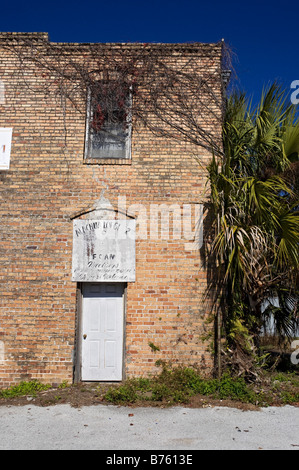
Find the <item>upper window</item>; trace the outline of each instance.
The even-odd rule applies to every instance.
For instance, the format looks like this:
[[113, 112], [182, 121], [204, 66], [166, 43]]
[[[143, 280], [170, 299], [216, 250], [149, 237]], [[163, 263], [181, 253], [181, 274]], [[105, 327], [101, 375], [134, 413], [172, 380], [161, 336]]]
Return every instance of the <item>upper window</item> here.
[[87, 125], [86, 140], [85, 159], [131, 159], [131, 95], [129, 91], [125, 91], [115, 86], [114, 82], [101, 82], [95, 91], [89, 93], [87, 111]]

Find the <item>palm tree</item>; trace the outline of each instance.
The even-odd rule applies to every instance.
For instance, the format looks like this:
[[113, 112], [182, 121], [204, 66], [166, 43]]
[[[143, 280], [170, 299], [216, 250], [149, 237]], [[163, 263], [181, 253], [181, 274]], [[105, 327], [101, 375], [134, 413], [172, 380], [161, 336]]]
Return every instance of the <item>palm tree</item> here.
[[[299, 140], [299, 121], [295, 114], [295, 107], [287, 104], [286, 94], [276, 83], [264, 92], [258, 106], [254, 110], [243, 93], [235, 93], [228, 99], [223, 128], [223, 140], [224, 158], [220, 160], [213, 158], [208, 168], [212, 204], [214, 216], [214, 238], [211, 251], [215, 262], [215, 280], [220, 293], [219, 304], [222, 308], [224, 326], [230, 349], [234, 354], [237, 362], [242, 365], [241, 369], [246, 370], [245, 362], [239, 358], [247, 352], [252, 357], [252, 351], [257, 344], [265, 314], [272, 314], [279, 334], [291, 336], [298, 322], [297, 309], [298, 300], [299, 228], [298, 170]], [[272, 298], [279, 298], [279, 308], [271, 303]], [[271, 300], [263, 314], [263, 305], [267, 299]]]

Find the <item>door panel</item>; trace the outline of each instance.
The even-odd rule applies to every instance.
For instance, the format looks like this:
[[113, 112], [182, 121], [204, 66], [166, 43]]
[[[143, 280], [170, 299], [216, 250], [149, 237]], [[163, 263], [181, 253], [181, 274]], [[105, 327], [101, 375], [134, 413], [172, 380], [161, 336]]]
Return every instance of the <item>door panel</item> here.
[[84, 381], [107, 381], [122, 380], [123, 354], [124, 294], [124, 285], [120, 283], [111, 284], [101, 283], [96, 284], [84, 283], [83, 288], [82, 327], [82, 362], [81, 379]]

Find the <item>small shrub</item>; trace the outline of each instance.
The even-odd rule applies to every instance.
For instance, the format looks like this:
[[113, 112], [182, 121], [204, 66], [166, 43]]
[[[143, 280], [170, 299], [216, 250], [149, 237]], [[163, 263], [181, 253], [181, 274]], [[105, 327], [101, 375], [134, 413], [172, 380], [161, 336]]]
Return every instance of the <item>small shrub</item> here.
[[107, 401], [117, 404], [124, 403], [133, 403], [137, 401], [138, 397], [136, 390], [133, 384], [129, 381], [128, 382], [115, 388], [116, 387], [111, 387], [106, 393], [104, 397]]
[[203, 381], [199, 383], [197, 389], [197, 393], [215, 398], [221, 399], [225, 399], [238, 400], [249, 403], [250, 402], [255, 402], [256, 398], [255, 393], [252, 391], [250, 389], [243, 378], [237, 378], [233, 377], [228, 374], [224, 374], [221, 379], [208, 379]]
[[166, 384], [162, 383], [157, 383], [153, 386], [152, 393], [152, 399], [155, 401], [160, 401], [169, 399], [171, 392]]
[[218, 393], [220, 399], [230, 398], [240, 400], [244, 402], [251, 402], [255, 400], [255, 394], [251, 391], [243, 378], [233, 378], [226, 374], [221, 379], [219, 382], [219, 386]]

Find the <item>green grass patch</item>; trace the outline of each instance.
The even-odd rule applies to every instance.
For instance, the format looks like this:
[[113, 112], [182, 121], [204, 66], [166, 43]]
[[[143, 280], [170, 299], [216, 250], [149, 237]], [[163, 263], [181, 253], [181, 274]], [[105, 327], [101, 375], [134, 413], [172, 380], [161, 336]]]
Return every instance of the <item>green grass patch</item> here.
[[36, 396], [38, 392], [46, 390], [52, 387], [48, 384], [43, 384], [36, 380], [31, 380], [33, 381], [27, 381], [29, 382], [23, 381], [21, 382], [17, 385], [9, 387], [10, 388], [0, 390], [0, 398], [13, 398], [23, 396]]
[[[30, 396], [34, 398], [36, 404], [50, 403], [54, 404], [58, 402], [88, 405], [100, 402], [108, 402], [125, 406], [131, 404], [157, 406], [169, 406], [177, 404], [188, 404], [193, 397], [195, 406], [208, 403], [221, 404], [220, 400], [227, 400], [247, 404], [251, 404], [260, 406], [294, 404], [299, 404], [299, 372], [265, 372], [256, 383], [247, 383], [244, 378], [232, 376], [228, 373], [223, 374], [221, 379], [202, 377], [199, 371], [191, 367], [172, 367], [161, 362], [162, 368], [160, 373], [154, 376], [129, 379], [122, 383], [111, 386], [107, 384], [90, 387], [88, 384], [70, 385], [64, 381], [57, 389], [34, 380], [27, 382], [22, 382], [9, 388], [0, 390], [0, 398], [8, 400], [13, 398], [14, 404], [19, 396], [21, 404], [24, 396]], [[46, 391], [49, 393], [38, 393]]]

